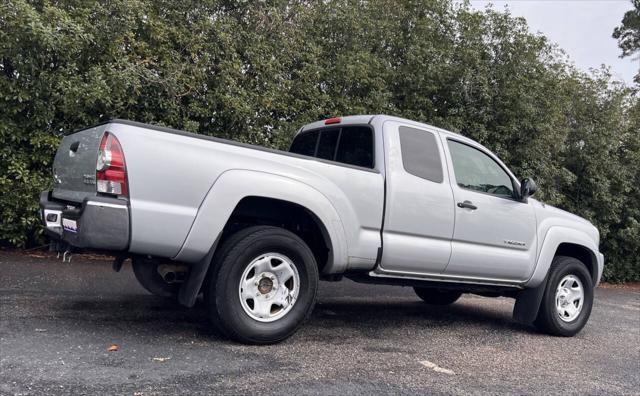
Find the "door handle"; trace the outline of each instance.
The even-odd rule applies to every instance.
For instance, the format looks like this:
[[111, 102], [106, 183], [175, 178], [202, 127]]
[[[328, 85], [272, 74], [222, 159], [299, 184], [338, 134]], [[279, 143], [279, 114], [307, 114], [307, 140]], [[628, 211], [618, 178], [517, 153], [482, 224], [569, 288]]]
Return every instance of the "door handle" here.
[[457, 205], [460, 208], [465, 208], [473, 210], [477, 210], [477, 206], [473, 205], [474, 204], [470, 201], [466, 200], [463, 202], [458, 202]]

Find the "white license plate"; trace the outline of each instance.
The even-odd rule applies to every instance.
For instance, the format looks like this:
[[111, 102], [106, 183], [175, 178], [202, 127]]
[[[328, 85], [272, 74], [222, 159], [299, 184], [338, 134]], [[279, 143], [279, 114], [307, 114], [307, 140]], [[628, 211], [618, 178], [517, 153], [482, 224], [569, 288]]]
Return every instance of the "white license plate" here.
[[77, 233], [77, 221], [63, 218], [62, 221], [63, 229], [68, 232]]

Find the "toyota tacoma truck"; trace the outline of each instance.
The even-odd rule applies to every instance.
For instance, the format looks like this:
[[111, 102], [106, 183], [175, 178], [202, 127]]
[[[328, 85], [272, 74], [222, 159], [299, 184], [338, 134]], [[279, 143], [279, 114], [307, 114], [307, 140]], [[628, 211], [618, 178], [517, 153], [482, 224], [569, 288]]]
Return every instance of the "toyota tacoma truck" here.
[[115, 119], [68, 135], [62, 140], [54, 161], [52, 190], [41, 193], [40, 204], [47, 233], [60, 251], [94, 249], [113, 255], [116, 271], [129, 258], [137, 280], [152, 294], [176, 299], [189, 308], [202, 294], [213, 325], [233, 340], [256, 344], [275, 343], [292, 335], [313, 311], [319, 280], [337, 281], [344, 277], [360, 282], [413, 287], [417, 296], [428, 304], [452, 304], [464, 293], [515, 298], [513, 318], [553, 335], [573, 336], [586, 325], [603, 268], [597, 229], [587, 220], [535, 200], [536, 184], [530, 179], [519, 180], [495, 154], [469, 138], [425, 124], [386, 115], [361, 115], [323, 120], [306, 125], [297, 132], [288, 151], [281, 151], [135, 122]]

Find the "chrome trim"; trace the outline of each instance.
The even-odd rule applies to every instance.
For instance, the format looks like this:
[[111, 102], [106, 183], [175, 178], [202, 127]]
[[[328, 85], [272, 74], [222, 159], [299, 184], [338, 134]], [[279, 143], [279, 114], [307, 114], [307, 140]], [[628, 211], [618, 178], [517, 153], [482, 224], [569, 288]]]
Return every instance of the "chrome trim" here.
[[107, 207], [126, 210], [127, 209], [127, 205], [114, 204], [96, 201], [88, 201], [87, 200], [86, 205], [96, 206]]
[[486, 278], [478, 278], [455, 276], [439, 274], [424, 274], [385, 270], [381, 268], [376, 268], [375, 270], [369, 272], [369, 276], [375, 277], [386, 278], [406, 279], [427, 281], [431, 281], [455, 283], [461, 283], [485, 285], [498, 286], [509, 286], [523, 289], [524, 281], [514, 281]]
[[[61, 210], [56, 210], [44, 209], [43, 212], [43, 219], [45, 222], [47, 228], [61, 228], [62, 212]], [[57, 221], [55, 222], [51, 222], [47, 221], [47, 215], [49, 215], [50, 214], [56, 214], [57, 216]]]

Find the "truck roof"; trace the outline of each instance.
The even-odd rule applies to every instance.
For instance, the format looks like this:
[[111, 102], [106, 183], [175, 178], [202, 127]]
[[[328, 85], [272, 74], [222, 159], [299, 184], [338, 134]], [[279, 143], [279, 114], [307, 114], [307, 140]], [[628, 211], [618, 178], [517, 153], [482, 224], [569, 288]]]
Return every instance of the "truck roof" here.
[[[383, 114], [376, 114], [372, 115], [354, 115], [339, 117], [339, 125], [369, 124], [373, 124], [375, 118], [376, 123], [382, 123], [388, 120], [391, 121], [397, 121], [408, 124], [412, 124], [418, 127], [427, 129], [436, 130], [442, 134], [450, 136], [454, 136], [460, 139], [467, 140], [467, 138], [462, 135], [425, 123], [415, 121], [400, 117]], [[325, 122], [328, 120], [322, 120], [314, 122], [305, 125], [299, 129], [298, 133], [314, 129], [326, 127]], [[331, 125], [338, 125], [338, 123], [334, 124], [328, 124]]]

